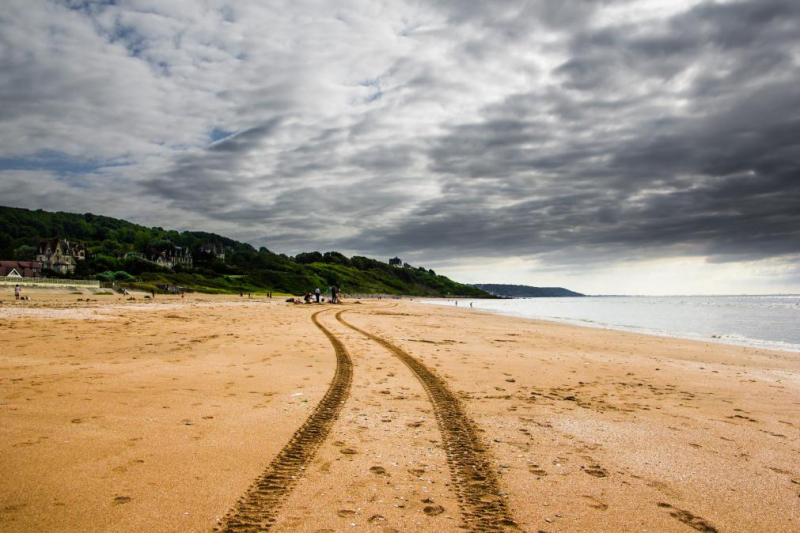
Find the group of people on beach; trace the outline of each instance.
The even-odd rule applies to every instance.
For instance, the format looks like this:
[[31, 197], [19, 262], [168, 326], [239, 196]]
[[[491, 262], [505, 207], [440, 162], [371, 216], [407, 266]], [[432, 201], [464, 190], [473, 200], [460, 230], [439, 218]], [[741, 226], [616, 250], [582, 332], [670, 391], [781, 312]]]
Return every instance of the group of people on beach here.
[[[292, 298], [288, 300], [296, 303], [300, 303], [304, 302], [308, 304], [312, 303], [312, 299], [316, 303], [325, 303], [325, 298], [320, 288], [316, 288], [313, 294], [309, 292], [306, 293], [302, 300]], [[327, 303], [332, 303], [336, 304], [341, 303], [341, 295], [338, 287], [333, 284], [330, 288], [330, 297], [327, 301]]]

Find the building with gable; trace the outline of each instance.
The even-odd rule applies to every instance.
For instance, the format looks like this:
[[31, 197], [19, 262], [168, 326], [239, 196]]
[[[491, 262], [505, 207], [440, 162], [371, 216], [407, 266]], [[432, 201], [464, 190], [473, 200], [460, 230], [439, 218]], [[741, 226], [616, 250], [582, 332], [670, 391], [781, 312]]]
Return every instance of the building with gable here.
[[41, 263], [44, 269], [49, 269], [62, 274], [68, 274], [74, 272], [77, 262], [86, 259], [86, 250], [83, 243], [54, 238], [42, 241], [38, 246], [36, 260]]
[[197, 254], [198, 252], [198, 258], [206, 261], [216, 259], [225, 262], [225, 247], [219, 243], [204, 243], [198, 247]]
[[28, 278], [34, 278], [41, 277], [42, 273], [42, 263], [29, 261], [0, 261], [0, 278], [5, 278], [6, 280], [10, 280]]
[[152, 247], [145, 255], [146, 260], [155, 263], [160, 266], [171, 269], [178, 265], [188, 268], [192, 268], [193, 264], [193, 260], [191, 252], [188, 247], [183, 247], [171, 245], [161, 250]]

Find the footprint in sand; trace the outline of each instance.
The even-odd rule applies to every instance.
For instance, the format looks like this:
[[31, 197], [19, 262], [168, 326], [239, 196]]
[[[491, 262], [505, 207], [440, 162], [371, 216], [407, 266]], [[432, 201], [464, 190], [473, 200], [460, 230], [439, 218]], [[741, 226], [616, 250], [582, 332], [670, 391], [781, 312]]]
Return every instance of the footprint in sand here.
[[346, 509], [342, 509], [337, 511], [337, 515], [340, 517], [345, 518], [350, 518], [356, 515], [356, 513], [354, 510]]
[[386, 475], [386, 471], [384, 467], [378, 466], [374, 466], [369, 469], [371, 473], [378, 475], [382, 475], [380, 476]]
[[587, 505], [592, 508], [597, 510], [606, 511], [609, 507], [607, 504], [592, 496], [588, 495], [583, 495], [582, 497], [587, 500]]
[[660, 502], [657, 507], [672, 509], [669, 515], [690, 527], [703, 533], [718, 533], [718, 529], [702, 518], [688, 511], [676, 508], [675, 508], [669, 503]]
[[113, 503], [115, 505], [125, 504], [130, 502], [131, 500], [132, 502], [132, 498], [128, 496], [119, 496], [114, 498]]
[[548, 475], [547, 471], [544, 470], [538, 467], [538, 465], [531, 465], [529, 468], [529, 473], [530, 473], [536, 476], [543, 477]]
[[383, 515], [377, 514], [375, 514], [370, 517], [367, 521], [369, 522], [367, 523], [373, 524], [383, 522], [387, 519]]
[[441, 514], [444, 512], [444, 508], [439, 505], [429, 505], [424, 508], [423, 511], [426, 515], [431, 516], [436, 516]]
[[340, 448], [340, 453], [347, 455], [354, 455], [358, 454], [358, 451], [353, 448], [342, 448], [341, 450]]
[[594, 477], [603, 478], [607, 477], [608, 473], [605, 469], [598, 465], [595, 465], [584, 468], [585, 473]]

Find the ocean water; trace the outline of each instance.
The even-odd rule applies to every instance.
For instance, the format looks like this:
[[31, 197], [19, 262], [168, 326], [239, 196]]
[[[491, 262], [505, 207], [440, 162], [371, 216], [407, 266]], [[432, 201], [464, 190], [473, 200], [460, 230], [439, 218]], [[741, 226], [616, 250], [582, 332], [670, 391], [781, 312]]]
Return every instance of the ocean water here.
[[[631, 297], [621, 296], [570, 298], [543, 298], [500, 300], [460, 300], [459, 306], [468, 307], [471, 301], [474, 308], [508, 315], [561, 322], [584, 326], [613, 329], [666, 336], [800, 352], [800, 295], [770, 296], [707, 296]], [[455, 305], [451, 302], [439, 300], [425, 303]]]

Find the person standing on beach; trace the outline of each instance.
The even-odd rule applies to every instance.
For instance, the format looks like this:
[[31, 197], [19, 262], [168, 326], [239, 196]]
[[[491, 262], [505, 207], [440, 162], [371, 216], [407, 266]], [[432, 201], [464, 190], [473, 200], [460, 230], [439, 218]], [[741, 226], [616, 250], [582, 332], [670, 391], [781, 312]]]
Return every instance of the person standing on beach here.
[[15, 299], [16, 300], [18, 301], [20, 298], [20, 294], [21, 290], [19, 284], [16, 284], [14, 289]]
[[334, 285], [335, 286], [331, 286], [331, 303], [335, 304], [336, 302], [337, 304], [337, 287]]
[[319, 288], [317, 288], [316, 287], [315, 292], [316, 303], [320, 303], [320, 296], [321, 292]]

